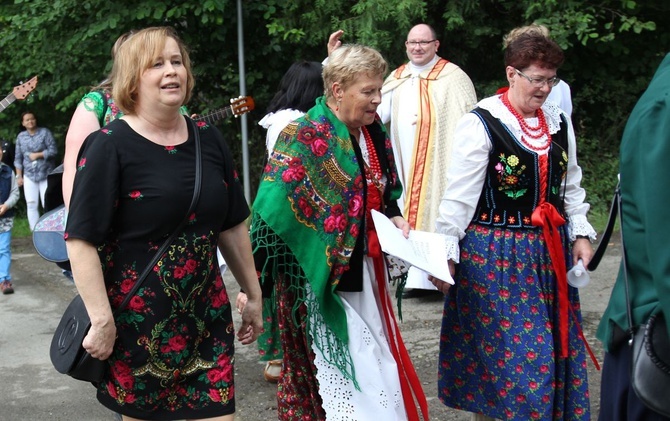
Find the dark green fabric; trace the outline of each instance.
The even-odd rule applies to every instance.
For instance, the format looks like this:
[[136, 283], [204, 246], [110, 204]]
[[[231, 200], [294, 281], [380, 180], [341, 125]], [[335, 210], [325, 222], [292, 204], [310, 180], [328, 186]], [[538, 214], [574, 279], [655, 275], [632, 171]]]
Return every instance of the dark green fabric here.
[[[625, 129], [620, 150], [620, 177], [622, 200], [622, 228], [626, 247], [629, 283], [634, 325], [644, 324], [650, 315], [662, 311], [667, 318], [670, 314], [670, 225], [668, 218], [670, 211], [670, 166], [668, 162], [670, 155], [670, 55], [666, 55], [649, 86], [632, 111]], [[628, 327], [622, 269], [621, 268], [612, 292], [611, 298], [597, 331], [597, 336], [609, 351], [615, 323], [625, 331]]]

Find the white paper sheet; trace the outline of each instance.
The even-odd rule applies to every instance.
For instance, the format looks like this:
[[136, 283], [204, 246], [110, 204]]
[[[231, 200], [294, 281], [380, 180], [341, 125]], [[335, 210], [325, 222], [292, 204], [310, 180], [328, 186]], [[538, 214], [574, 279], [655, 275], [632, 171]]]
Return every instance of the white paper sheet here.
[[372, 215], [381, 247], [384, 252], [397, 257], [441, 280], [453, 285], [454, 283], [449, 271], [445, 239], [441, 234], [422, 231], [410, 230], [409, 238], [405, 238], [401, 231], [385, 215], [372, 209]]

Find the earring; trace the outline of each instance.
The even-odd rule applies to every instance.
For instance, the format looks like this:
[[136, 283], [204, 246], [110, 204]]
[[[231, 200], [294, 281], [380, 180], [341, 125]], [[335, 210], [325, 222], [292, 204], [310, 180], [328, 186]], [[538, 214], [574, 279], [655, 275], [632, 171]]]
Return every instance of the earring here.
[[337, 100], [336, 111], [339, 111], [341, 100], [342, 99], [339, 99]]

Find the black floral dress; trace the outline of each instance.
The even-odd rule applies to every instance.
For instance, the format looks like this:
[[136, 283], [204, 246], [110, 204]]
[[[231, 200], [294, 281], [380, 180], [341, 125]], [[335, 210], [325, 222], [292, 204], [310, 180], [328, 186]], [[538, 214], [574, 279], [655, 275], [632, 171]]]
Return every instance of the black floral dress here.
[[[127, 307], [116, 318], [118, 336], [105, 378], [98, 386], [98, 399], [105, 406], [124, 415], [144, 419], [207, 418], [234, 413], [233, 356], [234, 329], [229, 299], [216, 262], [216, 244], [219, 233], [244, 221], [250, 213], [234, 169], [230, 152], [220, 132], [199, 122], [203, 171], [200, 200], [187, 225], [155, 266]], [[107, 291], [113, 309], [118, 307], [158, 248], [186, 214], [192, 197], [195, 178], [195, 144], [191, 124], [187, 142], [174, 146], [161, 146], [146, 139], [131, 129], [125, 121], [117, 120], [88, 137], [79, 159], [65, 237], [83, 239], [99, 247]]]

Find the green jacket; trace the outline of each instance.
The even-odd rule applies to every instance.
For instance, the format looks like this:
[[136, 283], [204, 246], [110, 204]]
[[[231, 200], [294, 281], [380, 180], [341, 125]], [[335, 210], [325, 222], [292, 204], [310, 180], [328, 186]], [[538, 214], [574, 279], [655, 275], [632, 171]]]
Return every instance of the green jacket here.
[[[662, 62], [646, 91], [633, 109], [626, 126], [620, 148], [620, 181], [622, 200], [622, 227], [627, 256], [628, 277], [633, 314], [633, 322], [635, 326], [645, 323], [649, 316], [662, 311], [666, 318], [670, 318], [670, 222], [667, 217], [670, 213], [670, 106], [670, 53]], [[623, 274], [623, 266], [621, 266], [609, 303], [598, 328], [597, 335], [609, 352], [614, 323], [626, 331], [628, 326]]]

